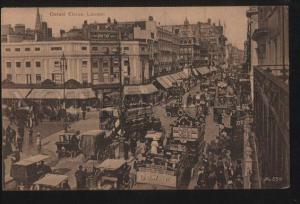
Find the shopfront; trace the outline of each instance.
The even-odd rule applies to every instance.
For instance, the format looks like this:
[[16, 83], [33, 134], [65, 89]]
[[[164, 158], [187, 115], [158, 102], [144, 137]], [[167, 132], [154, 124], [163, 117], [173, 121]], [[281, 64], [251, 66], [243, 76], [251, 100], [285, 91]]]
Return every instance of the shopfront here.
[[157, 96], [158, 90], [153, 84], [148, 84], [146, 85], [129, 85], [124, 87], [124, 90], [125, 104], [139, 104], [144, 103], [151, 104], [155, 104], [157, 100]]

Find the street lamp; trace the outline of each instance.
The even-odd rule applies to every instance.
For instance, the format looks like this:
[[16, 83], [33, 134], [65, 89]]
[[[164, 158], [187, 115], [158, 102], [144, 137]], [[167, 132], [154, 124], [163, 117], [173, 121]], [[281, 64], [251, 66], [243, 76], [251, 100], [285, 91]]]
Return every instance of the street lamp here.
[[67, 65], [66, 58], [64, 54], [65, 53], [63, 53], [60, 59], [60, 68], [62, 72], [62, 76], [63, 80], [62, 78], [63, 86], [63, 107], [64, 111], [66, 109], [65, 98], [65, 70], [67, 70]]
[[124, 135], [124, 119], [123, 112], [124, 114], [123, 108], [124, 104], [123, 103], [123, 90], [124, 88], [122, 74], [122, 57], [121, 44], [121, 40], [119, 43], [119, 48], [118, 52], [119, 58], [119, 79], [120, 97], [120, 102], [119, 106], [120, 114], [120, 145], [119, 152], [121, 152], [121, 148], [123, 149], [124, 155], [125, 157], [125, 150], [126, 152], [124, 145], [125, 140]]

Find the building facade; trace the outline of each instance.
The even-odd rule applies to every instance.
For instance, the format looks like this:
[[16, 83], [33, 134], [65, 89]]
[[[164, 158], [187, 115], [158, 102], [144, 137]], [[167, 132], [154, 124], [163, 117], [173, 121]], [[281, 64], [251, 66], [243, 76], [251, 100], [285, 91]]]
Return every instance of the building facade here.
[[253, 76], [253, 72], [254, 66], [258, 64], [258, 58], [256, 52], [257, 45], [256, 41], [252, 40], [251, 39], [252, 36], [254, 32], [258, 27], [258, 7], [256, 6], [250, 6], [249, 10], [247, 11], [246, 15], [248, 19], [248, 26], [247, 39], [245, 43], [245, 50], [244, 48], [245, 53], [244, 57], [247, 68], [250, 75], [251, 89], [251, 95], [252, 101], [254, 98], [254, 84], [253, 80], [254, 80]]
[[177, 36], [179, 37], [180, 43], [179, 60], [179, 64], [182, 66], [199, 66], [200, 64], [200, 45], [199, 41], [200, 37], [199, 34], [199, 30], [196, 24], [190, 24], [187, 18], [186, 18], [183, 25], [176, 25], [164, 26], [164, 28], [169, 29]]
[[208, 19], [207, 22], [203, 22], [199, 23], [199, 27], [200, 31], [201, 41], [209, 43], [208, 44], [208, 48], [209, 58], [210, 64], [215, 65], [225, 64], [226, 58], [226, 43], [227, 39], [224, 35], [224, 30], [223, 26], [222, 26], [219, 21], [219, 25], [215, 25], [217, 24], [211, 22], [211, 19]]
[[[263, 182], [263, 187], [267, 188], [276, 186], [279, 187], [288, 187], [290, 184], [290, 165], [289, 116], [289, 93], [288, 84], [289, 66], [288, 13], [288, 6], [264, 6], [258, 8], [258, 27], [254, 32], [251, 38], [257, 42], [257, 49], [258, 65], [254, 67], [254, 105], [255, 121], [256, 127], [255, 132], [258, 142], [260, 171]], [[277, 180], [271, 179], [276, 177]]]
[[228, 64], [233, 66], [242, 65], [244, 62], [244, 57], [245, 53], [244, 50], [242, 50], [236, 47], [231, 44], [227, 44], [226, 47], [228, 55], [227, 62]]
[[30, 42], [8, 43], [1, 43], [2, 57], [2, 80], [7, 79], [17, 84], [37, 84], [47, 79], [53, 80], [57, 83], [62, 83], [62, 71], [60, 67], [60, 59], [63, 53], [67, 59], [67, 68], [65, 71], [65, 80], [74, 79], [81, 83], [91, 83], [91, 71], [90, 66], [91, 62], [90, 51], [90, 43], [87, 41], [45, 41], [41, 42]]

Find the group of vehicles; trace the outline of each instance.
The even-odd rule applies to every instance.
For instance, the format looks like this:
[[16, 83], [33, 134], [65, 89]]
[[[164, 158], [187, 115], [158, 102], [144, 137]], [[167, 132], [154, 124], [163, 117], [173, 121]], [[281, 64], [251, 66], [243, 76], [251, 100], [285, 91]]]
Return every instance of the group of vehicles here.
[[86, 182], [88, 190], [111, 190], [124, 189], [128, 189], [132, 183], [129, 177], [130, 171], [130, 167], [124, 159], [107, 159], [100, 163], [99, 160], [90, 160], [85, 163], [84, 167], [87, 171]]
[[11, 168], [11, 176], [15, 183], [18, 190], [61, 190], [66, 187], [62, 184], [67, 183], [67, 177], [59, 174], [55, 174], [50, 167], [43, 163], [50, 158], [48, 155], [39, 154], [19, 161], [13, 164]]
[[144, 160], [138, 162], [138, 169], [136, 175], [136, 183], [133, 188], [136, 189], [185, 189], [189, 182], [191, 174], [191, 170], [197, 161], [198, 158], [198, 154], [203, 146], [204, 142], [204, 126], [197, 123], [197, 120], [193, 117], [185, 113], [182, 113], [171, 127], [171, 132], [170, 136], [165, 136], [159, 132], [149, 131], [145, 138], [150, 139], [149, 145], [153, 140], [158, 142], [160, 148], [156, 154], [146, 153], [146, 156]]
[[[139, 132], [147, 142], [148, 146], [146, 149], [145, 159], [136, 163], [137, 170], [134, 183], [130, 175], [131, 166], [124, 160], [116, 158], [115, 154], [120, 134], [120, 117], [118, 111], [114, 108], [105, 108], [100, 110], [99, 115], [99, 129], [81, 133], [77, 131], [68, 131], [60, 135], [56, 143], [58, 158], [76, 156], [81, 153], [83, 154], [85, 159], [84, 166], [87, 174], [86, 181], [88, 189], [93, 190], [125, 189], [136, 188], [139, 184], [154, 186], [162, 186], [173, 189], [183, 188], [188, 182], [190, 178], [191, 169], [198, 159], [198, 154], [204, 143], [204, 124], [199, 123], [197, 119], [185, 113], [182, 108], [180, 100], [172, 105], [166, 107], [166, 112], [169, 117], [178, 117], [171, 127], [171, 135], [165, 135], [161, 122], [158, 118], [153, 117], [152, 106], [135, 107], [127, 109], [124, 117], [125, 127], [124, 132]], [[20, 163], [18, 162], [13, 165], [12, 176], [17, 182], [19, 186], [26, 186], [26, 189], [39, 190], [44, 190], [68, 189], [68, 177], [64, 175], [58, 174], [51, 170], [46, 172], [38, 173], [34, 166], [42, 161], [47, 159], [45, 155], [40, 157], [30, 158], [31, 162]], [[158, 150], [156, 154], [151, 153], [152, 143], [154, 141], [158, 142]]]
[[[21, 190], [69, 190], [71, 189], [68, 183], [68, 176], [60, 174], [43, 163], [50, 158], [48, 155], [39, 154], [20, 161], [13, 164], [11, 171], [11, 175], [16, 185], [16, 189]], [[125, 160], [119, 159], [107, 159], [102, 162], [95, 160], [90, 160], [84, 164], [87, 171], [86, 184], [87, 182], [87, 189], [92, 190], [99, 190], [120, 189], [121, 186], [125, 188], [130, 184], [130, 180], [126, 181], [126, 177], [128, 177], [130, 169]]]

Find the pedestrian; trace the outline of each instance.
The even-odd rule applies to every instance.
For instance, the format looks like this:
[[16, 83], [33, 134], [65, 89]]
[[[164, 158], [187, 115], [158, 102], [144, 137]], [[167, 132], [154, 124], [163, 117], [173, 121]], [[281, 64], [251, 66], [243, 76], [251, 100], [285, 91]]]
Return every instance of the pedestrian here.
[[29, 131], [29, 144], [32, 144], [33, 134], [33, 128], [30, 128]]
[[36, 141], [36, 142], [38, 153], [41, 153], [42, 145], [42, 140], [41, 136], [39, 132], [37, 132]]
[[68, 185], [68, 181], [65, 181], [62, 186], [62, 190], [71, 190], [71, 188], [69, 184]]
[[86, 117], [86, 106], [84, 103], [82, 106], [82, 115], [84, 121]]
[[23, 141], [23, 137], [20, 136], [22, 135], [17, 135], [17, 148], [19, 152], [22, 152]]
[[[71, 156], [72, 158], [77, 156], [78, 150], [78, 146], [79, 142], [76, 135], [73, 135], [71, 139], [71, 148], [72, 146], [71, 151]], [[77, 135], [79, 135], [78, 132]]]
[[6, 140], [8, 143], [12, 143], [13, 142], [12, 133], [10, 125], [8, 125], [5, 131], [6, 139]]
[[82, 165], [80, 165], [78, 170], [75, 173], [77, 188], [79, 190], [83, 190], [85, 188], [86, 176], [84, 170], [83, 172], [83, 168]]
[[127, 138], [124, 142], [124, 156], [125, 160], [128, 160], [129, 156], [129, 151], [130, 147], [128, 146], [130, 146], [128, 141]]
[[70, 126], [67, 116], [66, 116], [64, 120], [64, 131], [67, 133], [70, 127]]

